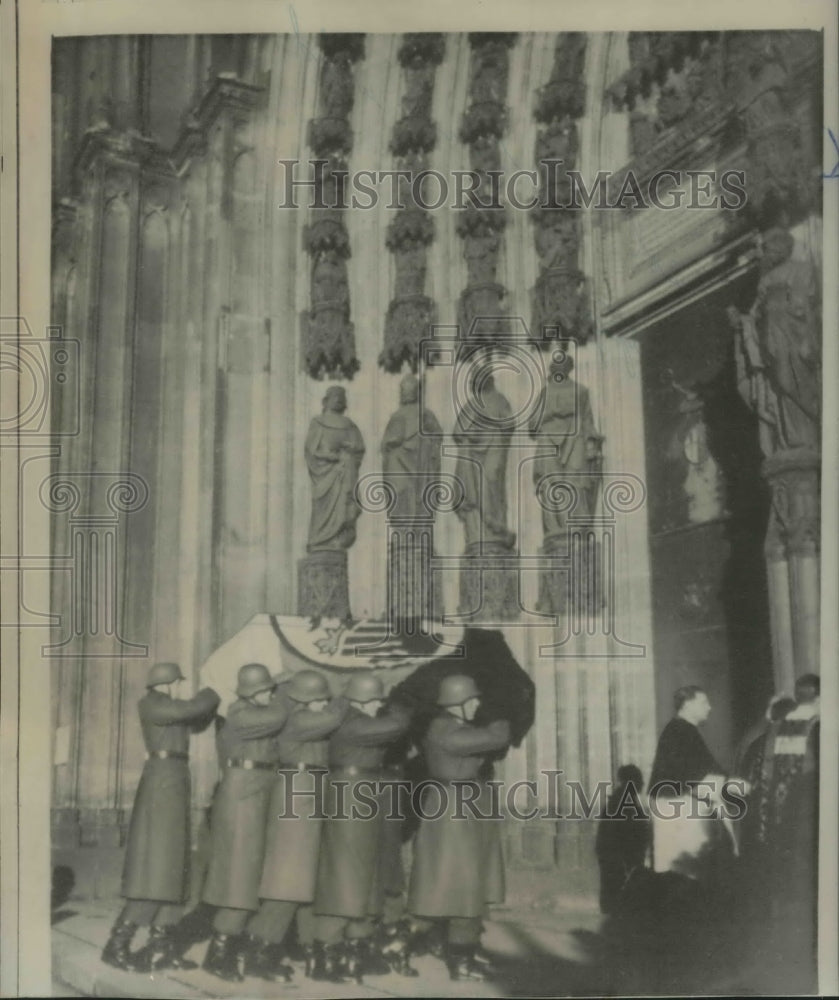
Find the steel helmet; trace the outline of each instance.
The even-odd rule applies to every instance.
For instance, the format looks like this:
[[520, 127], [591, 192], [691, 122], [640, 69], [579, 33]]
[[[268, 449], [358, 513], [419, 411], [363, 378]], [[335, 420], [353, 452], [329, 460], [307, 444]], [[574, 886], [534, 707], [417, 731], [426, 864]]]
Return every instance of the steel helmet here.
[[331, 698], [331, 692], [327, 681], [321, 674], [313, 670], [306, 670], [295, 673], [288, 685], [287, 694], [293, 700], [305, 704], [321, 700], [327, 700]]
[[351, 678], [345, 690], [345, 696], [348, 700], [363, 703], [384, 699], [384, 689], [381, 680], [370, 672], [360, 672]]
[[241, 667], [238, 674], [236, 693], [239, 697], [248, 698], [263, 691], [271, 690], [276, 687], [276, 683], [266, 666], [260, 663], [250, 663]]
[[147, 689], [160, 684], [170, 683], [184, 679], [182, 672], [177, 664], [164, 662], [155, 664], [150, 668], [146, 684]]
[[440, 686], [437, 702], [439, 706], [449, 707], [461, 705], [471, 698], [481, 697], [476, 684], [472, 677], [460, 674], [453, 674], [443, 679]]

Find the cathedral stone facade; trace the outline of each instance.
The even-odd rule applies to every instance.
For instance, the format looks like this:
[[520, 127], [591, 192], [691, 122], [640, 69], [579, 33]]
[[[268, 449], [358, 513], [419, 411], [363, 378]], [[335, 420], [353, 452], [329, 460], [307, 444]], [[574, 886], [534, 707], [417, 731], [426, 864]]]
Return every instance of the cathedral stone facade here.
[[[157, 36], [69, 38], [53, 41], [53, 323], [80, 346], [79, 394], [55, 393], [55, 424], [80, 423], [55, 458], [46, 499], [52, 512], [53, 552], [70, 571], [53, 574], [52, 719], [57, 749], [53, 777], [53, 843], [58, 855], [97, 857], [90, 892], [109, 892], [108, 857], [118, 858], [144, 757], [136, 713], [149, 659], [177, 661], [189, 677], [256, 613], [308, 614], [330, 581], [348, 601], [322, 605], [326, 616], [380, 619], [393, 612], [391, 586], [413, 541], [382, 506], [358, 493], [359, 513], [347, 545], [311, 544], [313, 516], [305, 442], [330, 384], [343, 386], [347, 413], [363, 440], [357, 476], [382, 477], [382, 445], [410, 372], [423, 375], [423, 398], [439, 427], [439, 480], [469, 486], [457, 467], [469, 442], [456, 370], [458, 353], [487, 316], [496, 324], [482, 345], [497, 364], [493, 391], [509, 416], [502, 470], [475, 505], [439, 496], [422, 529], [432, 540], [426, 575], [409, 589], [436, 614], [499, 629], [536, 684], [536, 725], [504, 764], [503, 779], [535, 781], [544, 800], [545, 772], [579, 782], [586, 794], [628, 762], [648, 770], [676, 686], [699, 682], [714, 703], [707, 739], [724, 760], [775, 689], [790, 691], [795, 676], [818, 669], [821, 301], [820, 162], [821, 38], [805, 31], [731, 33]], [[600, 170], [608, 206], [519, 209], [506, 196], [496, 208], [435, 208], [412, 187], [398, 210], [381, 187], [377, 204], [345, 205], [336, 196], [343, 172], [395, 170], [490, 178], [531, 170], [538, 193], [562, 199], [578, 170], [589, 194]], [[570, 355], [587, 428], [572, 473], [583, 478], [569, 506], [534, 481], [534, 450], [562, 424], [533, 418], [533, 402]], [[594, 891], [593, 822], [509, 822], [506, 848], [513, 864], [556, 870], [563, 887]], [[195, 812], [209, 804], [216, 767], [211, 739], [195, 761]], [[661, 170], [660, 196], [672, 209], [633, 202], [630, 175], [644, 197]], [[721, 204], [718, 177], [728, 169], [731, 195], [747, 194], [735, 209]], [[559, 530], [577, 516], [582, 527], [566, 545]], [[561, 785], [558, 812], [571, 811], [573, 792]]]

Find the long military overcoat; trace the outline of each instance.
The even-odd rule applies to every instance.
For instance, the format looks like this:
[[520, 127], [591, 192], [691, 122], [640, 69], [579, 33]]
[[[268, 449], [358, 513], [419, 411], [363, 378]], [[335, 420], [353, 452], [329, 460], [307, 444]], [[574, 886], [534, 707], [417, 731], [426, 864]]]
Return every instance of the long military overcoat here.
[[441, 713], [430, 723], [423, 745], [429, 776], [439, 782], [443, 793], [430, 787], [422, 801], [422, 817], [416, 837], [407, 908], [415, 915], [429, 917], [481, 917], [487, 903], [503, 902], [504, 896], [504, 870], [500, 834], [500, 819], [482, 819], [462, 804], [464, 799], [472, 799], [472, 789], [464, 787], [459, 808], [456, 790], [456, 782], [476, 782], [479, 793], [475, 798], [475, 812], [488, 817], [494, 814], [489, 786], [478, 777], [488, 754], [501, 750], [509, 744], [509, 725], [502, 720], [480, 727], [463, 721], [449, 713]]
[[325, 804], [325, 774], [328, 758], [328, 736], [339, 726], [349, 707], [343, 699], [336, 698], [320, 713], [301, 705], [292, 711], [279, 737], [280, 773], [273, 779], [269, 794], [264, 859], [258, 893], [260, 898], [307, 903], [314, 899]]
[[[380, 914], [383, 908], [386, 873], [382, 864], [385, 854], [385, 816], [390, 807], [389, 796], [380, 789], [382, 763], [387, 746], [402, 735], [410, 722], [407, 714], [393, 712], [373, 718], [353, 707], [343, 723], [332, 735], [329, 742], [329, 783], [327, 787], [327, 818], [323, 830], [314, 907], [317, 914], [357, 918]], [[342, 801], [342, 815], [338, 815], [339, 795]]]
[[277, 698], [264, 707], [240, 698], [230, 707], [220, 741], [223, 761], [248, 761], [270, 765], [266, 768], [226, 766], [212, 806], [210, 822], [211, 832], [210, 862], [202, 896], [203, 901], [215, 906], [255, 910], [259, 904], [259, 885], [263, 864], [270, 798], [279, 759], [278, 734], [288, 718], [288, 707], [284, 698]]
[[206, 687], [190, 700], [174, 699], [159, 691], [151, 690], [137, 703], [145, 746], [150, 756], [146, 762], [136, 794], [130, 822], [123, 870], [122, 895], [127, 898], [183, 903], [188, 895], [190, 866], [190, 776], [188, 760], [180, 757], [158, 757], [159, 752], [187, 755], [190, 730], [209, 724], [219, 702], [218, 694]]

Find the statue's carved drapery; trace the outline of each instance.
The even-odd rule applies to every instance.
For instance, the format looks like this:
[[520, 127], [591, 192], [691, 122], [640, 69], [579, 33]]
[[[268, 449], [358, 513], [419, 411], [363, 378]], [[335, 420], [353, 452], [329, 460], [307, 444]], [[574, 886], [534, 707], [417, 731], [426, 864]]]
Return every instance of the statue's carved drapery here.
[[416, 630], [434, 617], [431, 571], [431, 561], [434, 555], [434, 526], [437, 498], [446, 495], [451, 489], [449, 478], [441, 479], [442, 428], [434, 413], [421, 400], [421, 382], [413, 374], [407, 374], [400, 383], [400, 407], [389, 417], [381, 442], [383, 480], [390, 502], [388, 508], [388, 624], [392, 634]]
[[347, 551], [356, 541], [356, 522], [362, 510], [355, 497], [360, 465], [365, 452], [365, 444], [358, 426], [345, 414], [347, 403], [345, 390], [340, 386], [329, 386], [323, 401], [323, 412], [311, 420], [304, 446], [304, 453], [311, 484], [311, 506], [306, 556], [299, 562], [299, 586], [298, 613], [313, 618], [329, 617], [350, 618], [347, 568]]
[[540, 574], [539, 611], [564, 614], [568, 611], [569, 590], [586, 594], [586, 604], [593, 610], [598, 609], [600, 597], [595, 568], [598, 558], [597, 543], [587, 537], [595, 516], [602, 468], [602, 436], [597, 429], [587, 388], [570, 377], [573, 366], [572, 359], [564, 351], [556, 351], [530, 422], [529, 431], [536, 444], [532, 477], [542, 516], [543, 538], [542, 554], [548, 557], [557, 556], [571, 564], [578, 578], [570, 581], [571, 587], [556, 587], [556, 569], [548, 568]]
[[818, 275], [812, 262], [793, 257], [794, 238], [786, 229], [774, 228], [765, 233], [762, 245], [761, 272], [756, 295], [748, 314], [731, 307], [728, 314], [735, 329], [738, 384], [742, 397], [757, 416], [766, 477], [771, 489], [771, 508], [765, 546], [769, 579], [776, 681], [779, 690], [788, 689], [794, 675], [819, 671], [819, 556], [822, 357]]

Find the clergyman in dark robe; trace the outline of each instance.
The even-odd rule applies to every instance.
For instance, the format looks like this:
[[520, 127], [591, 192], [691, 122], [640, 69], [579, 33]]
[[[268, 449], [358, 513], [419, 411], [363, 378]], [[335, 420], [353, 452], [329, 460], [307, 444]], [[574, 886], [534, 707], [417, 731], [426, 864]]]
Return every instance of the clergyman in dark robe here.
[[323, 412], [311, 421], [305, 444], [305, 457], [312, 484], [312, 505], [307, 548], [308, 552], [345, 550], [352, 546], [356, 537], [356, 522], [361, 510], [354, 496], [365, 446], [360, 430], [352, 420], [345, 415], [347, 403], [345, 390], [340, 386], [329, 386], [323, 401]]
[[711, 705], [706, 692], [693, 684], [678, 689], [674, 696], [675, 717], [668, 722], [660, 736], [650, 779], [650, 794], [653, 840], [653, 865], [656, 872], [669, 871], [707, 884], [720, 882], [733, 854], [733, 831], [721, 808], [721, 797], [725, 780], [724, 771], [708, 747], [698, 728], [710, 715]]
[[698, 728], [709, 717], [711, 706], [707, 694], [700, 688], [694, 685], [688, 685], [679, 689], [674, 696], [675, 716], [667, 724], [660, 735], [650, 779], [650, 795], [655, 798], [660, 795], [677, 796], [690, 793], [691, 787], [710, 775], [719, 775], [724, 772], [708, 747]]
[[435, 415], [420, 403], [421, 384], [416, 375], [408, 374], [400, 381], [400, 406], [389, 419], [382, 440], [383, 479], [392, 487], [396, 495], [396, 503], [390, 512], [391, 516], [409, 519], [429, 516], [429, 508], [423, 502], [424, 491], [439, 477], [441, 463], [442, 429]]
[[507, 470], [512, 422], [512, 410], [506, 397], [496, 389], [493, 375], [485, 375], [482, 370], [470, 380], [469, 397], [458, 411], [453, 436], [459, 450], [455, 473], [463, 491], [463, 499], [456, 512], [464, 527], [466, 554], [477, 554], [483, 551], [511, 550], [515, 544], [515, 534], [507, 528]]

